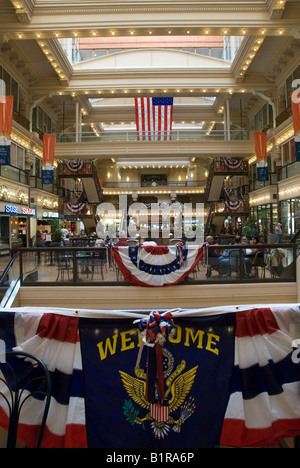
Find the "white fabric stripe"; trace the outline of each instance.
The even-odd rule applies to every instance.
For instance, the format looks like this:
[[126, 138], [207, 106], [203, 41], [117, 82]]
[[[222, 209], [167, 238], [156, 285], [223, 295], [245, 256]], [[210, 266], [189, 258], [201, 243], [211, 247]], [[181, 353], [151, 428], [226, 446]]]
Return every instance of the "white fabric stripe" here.
[[165, 116], [165, 106], [163, 105], [161, 105], [161, 118], [159, 124], [159, 134], [160, 140], [164, 140], [164, 134]]
[[235, 353], [238, 358], [238, 364], [241, 369], [245, 369], [257, 364], [260, 366], [264, 366], [268, 364], [269, 360], [272, 360], [275, 364], [285, 358], [292, 350], [292, 345], [290, 337], [280, 330], [278, 330], [272, 334], [258, 335], [251, 337], [236, 338]]
[[138, 111], [139, 127], [139, 137], [141, 140], [143, 135], [142, 128], [142, 110], [141, 99], [138, 99]]
[[153, 113], [153, 107], [152, 109], [153, 103], [152, 98], [149, 99], [150, 105], [149, 103], [150, 107], [150, 139], [153, 140], [154, 138], [155, 133], [154, 130]]
[[[161, 255], [154, 255], [147, 252], [144, 248], [140, 248], [138, 252], [138, 260], [141, 259], [148, 264], [155, 265], [162, 265], [167, 264], [173, 262], [176, 258], [177, 250], [175, 246], [169, 246], [169, 253]], [[128, 247], [119, 247], [118, 251], [121, 257], [128, 257]], [[188, 251], [188, 257], [198, 253], [198, 247], [189, 246]]]
[[145, 132], [144, 136], [147, 141], [149, 140], [148, 120], [148, 99], [146, 98], [144, 98], [144, 118]]
[[167, 140], [170, 140], [171, 134], [171, 130], [170, 132], [172, 124], [171, 119], [171, 106], [168, 106], [168, 125], [167, 136]]
[[[153, 310], [141, 307], [137, 309], [101, 309], [65, 308], [47, 307], [47, 313], [52, 313], [58, 315], [89, 318], [137, 318], [137, 312], [140, 312], [139, 317], [147, 317], [150, 312]], [[252, 304], [246, 304], [223, 306], [219, 306], [206, 308], [179, 309], [173, 314], [175, 314], [174, 318], [181, 318], [200, 316], [225, 315], [229, 313], [239, 314], [252, 309], [259, 309], [270, 308], [270, 304], [260, 304], [254, 303]], [[290, 325], [295, 327], [293, 331], [299, 338], [300, 334], [300, 314], [299, 303], [292, 303], [290, 304], [272, 304], [272, 309], [276, 308], [289, 311], [287, 317], [292, 320], [292, 313], [296, 317], [295, 321]], [[0, 312], [21, 314], [21, 313], [40, 316], [45, 313], [45, 308], [37, 307], [14, 307], [16, 308], [0, 309]]]
[[42, 314], [39, 316], [35, 316], [24, 314], [16, 314], [14, 322], [14, 329], [15, 339], [17, 346], [22, 343], [35, 336], [42, 316]]
[[158, 106], [154, 106], [154, 116], [155, 132], [155, 139], [157, 142], [158, 138], [158, 132], [159, 128], [158, 117]]
[[[50, 431], [55, 434], [61, 436], [65, 435], [66, 425], [69, 424], [80, 424], [85, 425], [85, 403], [83, 398], [75, 397], [70, 398], [69, 405], [63, 405], [59, 403], [51, 396], [49, 411], [46, 424]], [[45, 402], [34, 398], [28, 398], [28, 399], [22, 408], [19, 421], [21, 424], [32, 425], [38, 425], [41, 423], [45, 406]], [[1, 398], [0, 405], [7, 416], [9, 416], [8, 407], [3, 398]], [[9, 401], [11, 400], [7, 392], [1, 386], [1, 391], [6, 395]], [[23, 393], [22, 402], [26, 397], [29, 392], [25, 391]]]
[[40, 338], [37, 334], [35, 336], [13, 349], [33, 354], [44, 362], [51, 373], [56, 369], [59, 371], [72, 376], [74, 365], [74, 361], [76, 349], [76, 344], [54, 340], [50, 340], [46, 338]]
[[195, 260], [197, 255], [198, 249], [192, 250], [189, 249], [186, 261], [184, 267], [178, 270], [167, 275], [152, 275], [145, 272], [141, 272], [132, 262], [128, 255], [120, 252], [120, 256], [123, 262], [127, 269], [139, 279], [145, 283], [152, 285], [160, 285], [163, 279], [165, 283], [171, 283], [179, 279], [191, 266]]
[[246, 426], [250, 429], [257, 429], [270, 427], [271, 424], [281, 419], [296, 419], [300, 417], [299, 393], [300, 393], [300, 382], [284, 384], [283, 387], [284, 393], [277, 395], [269, 395], [266, 393], [262, 393], [250, 400], [243, 400], [242, 395], [240, 392], [235, 393], [231, 395], [227, 408], [225, 416], [225, 419], [233, 419], [244, 420]]

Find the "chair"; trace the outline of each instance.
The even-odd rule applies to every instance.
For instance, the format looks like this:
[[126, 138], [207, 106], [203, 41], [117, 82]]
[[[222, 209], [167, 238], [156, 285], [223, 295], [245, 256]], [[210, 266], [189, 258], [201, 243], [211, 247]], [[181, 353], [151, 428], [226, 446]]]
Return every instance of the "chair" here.
[[233, 250], [229, 250], [229, 261], [231, 275], [233, 273], [236, 273], [236, 277], [240, 277], [240, 251], [237, 249], [231, 249]]
[[91, 279], [93, 279], [94, 273], [94, 269], [99, 267], [100, 269], [101, 277], [103, 281], [104, 279], [103, 268], [106, 267], [107, 263], [107, 249], [103, 248], [99, 248], [99, 252], [94, 252], [92, 255], [91, 267], [92, 269], [92, 275]]
[[253, 264], [255, 272], [255, 277], [258, 278], [265, 278], [265, 269], [267, 264], [265, 261], [265, 257], [263, 252], [262, 251], [258, 251], [255, 255], [253, 260]]
[[15, 448], [16, 444], [19, 418], [23, 406], [30, 397], [36, 397], [40, 399], [44, 396], [45, 404], [37, 441], [36, 448], [40, 448], [49, 411], [51, 395], [51, 381], [50, 374], [44, 362], [32, 354], [16, 351], [10, 351], [6, 353], [6, 361], [0, 360], [0, 396], [4, 398], [9, 410], [9, 424], [6, 448]]
[[68, 275], [68, 279], [70, 279], [69, 274], [70, 270], [73, 270], [73, 268], [70, 262], [71, 260], [70, 258], [63, 255], [58, 255], [57, 260], [58, 273], [57, 275], [56, 282], [61, 274], [61, 280], [64, 281], [64, 274], [66, 271]]

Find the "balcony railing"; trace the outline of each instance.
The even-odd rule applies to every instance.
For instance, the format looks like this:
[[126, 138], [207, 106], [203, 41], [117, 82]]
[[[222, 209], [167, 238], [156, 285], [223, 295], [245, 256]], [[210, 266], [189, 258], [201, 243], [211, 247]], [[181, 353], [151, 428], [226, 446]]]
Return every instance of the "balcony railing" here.
[[136, 189], [146, 188], [151, 189], [160, 189], [176, 187], [180, 188], [181, 187], [185, 188], [192, 187], [200, 187], [204, 188], [206, 184], [206, 180], [186, 181], [180, 181], [176, 180], [174, 181], [170, 180], [166, 182], [152, 184], [148, 182], [111, 182], [103, 181], [102, 184], [103, 188]]
[[57, 184], [43, 184], [42, 180], [40, 177], [34, 176], [30, 176], [30, 187], [33, 188], [41, 189], [41, 190], [54, 194], [58, 194], [58, 188]]
[[56, 136], [56, 141], [60, 143], [89, 142], [97, 142], [138, 141], [165, 141], [169, 140], [174, 141], [188, 141], [233, 140], [252, 140], [252, 133], [248, 130], [243, 130], [231, 131], [230, 136], [226, 130], [214, 130], [210, 132], [203, 130], [174, 130], [171, 132], [161, 132], [158, 134], [153, 135], [153, 138], [139, 137], [137, 131], [134, 130], [130, 131], [103, 131], [96, 134], [93, 132], [77, 134], [73, 132], [65, 132]]
[[[130, 285], [124, 279], [113, 258], [110, 247], [97, 248], [91, 247], [51, 247], [45, 248], [18, 249], [21, 286], [85, 286]], [[225, 262], [222, 266], [209, 256], [206, 251], [204, 256], [189, 275], [181, 284], [200, 284], [249, 283], [296, 282], [296, 266], [297, 248], [296, 244], [266, 244], [257, 246], [261, 251], [261, 257], [251, 250], [250, 245], [241, 245], [221, 245], [209, 247], [208, 250], [218, 249], [224, 256]], [[273, 254], [280, 249], [281, 253], [280, 262], [272, 262]]]
[[28, 173], [25, 171], [16, 167], [9, 165], [2, 165], [4, 166], [0, 166], [0, 176], [7, 178], [16, 182], [19, 182], [25, 185], [29, 185], [29, 182]]
[[299, 175], [300, 175], [300, 162], [298, 161], [296, 161], [283, 167], [279, 169], [278, 174], [278, 180], [281, 181], [294, 176]]

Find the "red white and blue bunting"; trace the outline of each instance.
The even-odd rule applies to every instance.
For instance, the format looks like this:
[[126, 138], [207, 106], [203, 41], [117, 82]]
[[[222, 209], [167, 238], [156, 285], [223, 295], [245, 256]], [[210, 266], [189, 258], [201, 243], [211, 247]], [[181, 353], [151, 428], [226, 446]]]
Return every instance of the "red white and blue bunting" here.
[[71, 213], [75, 214], [80, 213], [87, 207], [87, 203], [85, 201], [84, 203], [74, 204], [70, 203], [66, 203], [66, 207]]
[[141, 286], [157, 287], [178, 284], [193, 270], [203, 255], [203, 247], [198, 245], [196, 246], [183, 246], [179, 245], [169, 246], [142, 246], [122, 247], [113, 247], [113, 253], [116, 264], [122, 273], [125, 280], [133, 284]]
[[237, 170], [241, 168], [243, 163], [243, 160], [241, 159], [233, 159], [226, 157], [222, 158], [221, 157], [222, 162], [231, 170]]
[[225, 206], [231, 211], [236, 211], [243, 206], [243, 202], [239, 200], [234, 201], [230, 200], [225, 200], [227, 201], [224, 201]]
[[85, 161], [83, 160], [64, 160], [64, 164], [67, 169], [72, 173], [77, 173], [83, 170], [83, 169], [85, 165]]

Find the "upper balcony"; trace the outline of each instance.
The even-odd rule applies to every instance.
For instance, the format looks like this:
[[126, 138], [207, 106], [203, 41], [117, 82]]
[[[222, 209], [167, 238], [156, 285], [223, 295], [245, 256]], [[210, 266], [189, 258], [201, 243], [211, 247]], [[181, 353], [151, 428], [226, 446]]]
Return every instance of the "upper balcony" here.
[[253, 134], [247, 130], [232, 130], [229, 132], [225, 130], [187, 130], [181, 131], [173, 130], [171, 136], [162, 134], [161, 133], [160, 137], [150, 141], [143, 141], [139, 140], [136, 131], [120, 131], [108, 132], [100, 131], [85, 133], [66, 132], [56, 135], [56, 157], [59, 159], [71, 159], [78, 158], [86, 160], [100, 158], [106, 159], [116, 157], [121, 158], [130, 156], [149, 157], [159, 154], [176, 158], [176, 156], [182, 157], [183, 155], [194, 157], [194, 154], [213, 157], [218, 156], [235, 156], [244, 158], [249, 157], [254, 154], [254, 141]]

